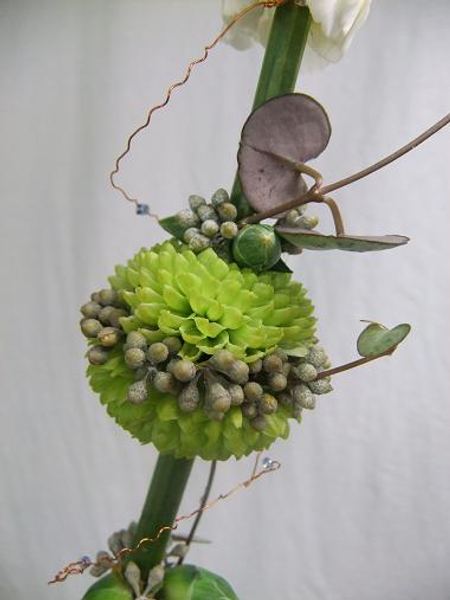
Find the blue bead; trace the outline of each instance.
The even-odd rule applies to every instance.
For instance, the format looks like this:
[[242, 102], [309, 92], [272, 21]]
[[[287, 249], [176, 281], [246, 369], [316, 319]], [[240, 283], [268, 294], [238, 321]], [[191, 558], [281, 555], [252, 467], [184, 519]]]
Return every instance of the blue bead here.
[[91, 558], [89, 556], [85, 555], [81, 557], [79, 562], [83, 564], [84, 565], [88, 566], [88, 565], [92, 564]]
[[262, 464], [263, 468], [267, 470], [273, 467], [274, 463], [274, 461], [268, 457], [265, 457], [262, 462]]
[[136, 214], [139, 215], [148, 215], [150, 210], [149, 207], [149, 205], [144, 203], [137, 203], [136, 206]]

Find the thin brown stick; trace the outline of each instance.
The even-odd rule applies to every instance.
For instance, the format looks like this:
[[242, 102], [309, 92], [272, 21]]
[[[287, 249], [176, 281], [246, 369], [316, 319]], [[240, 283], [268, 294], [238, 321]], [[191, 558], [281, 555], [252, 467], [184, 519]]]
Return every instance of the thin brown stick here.
[[336, 202], [332, 198], [328, 197], [323, 197], [323, 201], [329, 208], [331, 212], [333, 219], [335, 230], [337, 236], [344, 235], [345, 231], [342, 216], [340, 212], [339, 208]]
[[312, 186], [306, 193], [301, 196], [267, 210], [259, 212], [243, 220], [243, 223], [255, 223], [310, 202], [322, 202], [324, 195], [355, 182], [377, 171], [398, 159], [415, 148], [435, 134], [444, 127], [450, 123], [450, 112], [431, 127], [408, 143], [396, 151], [377, 162], [354, 174], [338, 181], [322, 187]]
[[395, 348], [381, 354], [371, 358], [364, 357], [348, 363], [320, 372], [317, 376], [315, 380], [320, 380], [333, 375], [353, 369], [378, 359], [382, 357], [391, 355]]

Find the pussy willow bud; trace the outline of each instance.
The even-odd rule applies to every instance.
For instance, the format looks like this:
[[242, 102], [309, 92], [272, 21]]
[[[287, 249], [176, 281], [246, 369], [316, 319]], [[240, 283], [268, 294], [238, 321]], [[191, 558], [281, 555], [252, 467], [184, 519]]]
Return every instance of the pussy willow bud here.
[[94, 319], [83, 319], [80, 323], [81, 330], [84, 335], [89, 338], [95, 338], [99, 334], [102, 329], [102, 324], [98, 320]]
[[297, 404], [306, 409], [310, 410], [314, 409], [316, 404], [314, 395], [309, 388], [305, 385], [301, 384], [294, 387], [292, 391], [294, 399], [294, 404]]
[[313, 346], [309, 351], [305, 358], [306, 361], [314, 366], [314, 367], [319, 368], [327, 361], [328, 357], [324, 350], [319, 346]]
[[197, 213], [201, 221], [203, 222], [207, 220], [217, 220], [218, 218], [217, 214], [213, 207], [212, 206], [207, 204], [208, 205], [201, 206], [197, 209]]
[[107, 349], [101, 346], [92, 346], [87, 353], [87, 357], [90, 364], [95, 365], [101, 365], [106, 363], [108, 359], [109, 353]]
[[271, 373], [280, 372], [282, 371], [283, 363], [281, 359], [277, 354], [271, 354], [266, 356], [263, 360], [263, 368], [266, 372]]
[[111, 347], [117, 344], [121, 336], [121, 332], [119, 329], [112, 327], [105, 327], [98, 333], [97, 338], [101, 344], [105, 347]]
[[244, 392], [241, 386], [237, 384], [230, 384], [227, 389], [230, 395], [232, 405], [237, 406], [241, 405], [244, 401]]
[[111, 289], [103, 289], [99, 292], [99, 296], [100, 304], [104, 306], [111, 306], [115, 304], [115, 303], [119, 301], [119, 296], [117, 292], [115, 290]]
[[219, 230], [219, 226], [216, 220], [208, 219], [202, 223], [201, 229], [201, 233], [210, 238], [215, 236], [218, 232]]
[[270, 389], [276, 392], [284, 390], [287, 386], [287, 379], [285, 375], [281, 373], [274, 373], [269, 376], [268, 383]]
[[214, 192], [211, 198], [211, 202], [213, 206], [217, 207], [222, 204], [225, 203], [229, 202], [229, 196], [228, 192], [224, 189], [221, 188]]
[[183, 241], [188, 244], [190, 243], [191, 239], [195, 236], [200, 234], [201, 233], [200, 229], [195, 227], [191, 227], [186, 230], [183, 235]]
[[187, 360], [177, 360], [175, 361], [171, 361], [170, 366], [168, 364], [168, 370], [178, 381], [183, 382], [188, 382], [195, 378], [196, 372], [196, 366], [191, 361]]
[[297, 227], [310, 230], [315, 228], [318, 224], [319, 220], [317, 216], [313, 216], [303, 215], [296, 220], [295, 225]]
[[192, 210], [196, 212], [199, 207], [206, 204], [206, 199], [198, 195], [190, 195], [188, 200], [191, 211]]
[[169, 356], [169, 349], [164, 343], [160, 342], [156, 342], [151, 344], [148, 349], [146, 355], [148, 361], [153, 364], [158, 364], [165, 361]]
[[304, 362], [293, 368], [293, 372], [294, 376], [301, 380], [301, 381], [308, 382], [315, 380], [317, 376], [317, 370], [312, 364]]
[[127, 395], [129, 401], [135, 404], [139, 404], [145, 401], [148, 395], [147, 388], [145, 381], [141, 380], [133, 383], [129, 386], [128, 390]]
[[92, 302], [85, 303], [81, 308], [81, 313], [87, 318], [93, 318], [93, 319], [97, 318], [102, 307], [99, 303], [91, 301]]
[[271, 414], [277, 410], [278, 403], [275, 397], [271, 394], [265, 393], [260, 400], [259, 407], [262, 413], [267, 414]]
[[235, 361], [234, 357], [230, 351], [224, 349], [220, 349], [211, 357], [210, 362], [213, 367], [218, 371], [226, 373]]
[[235, 222], [229, 221], [224, 221], [220, 227], [220, 232], [223, 238], [228, 239], [230, 240], [235, 238], [237, 236], [238, 232], [238, 227]]
[[241, 407], [243, 415], [248, 418], [251, 419], [257, 416], [258, 412], [257, 404], [248, 402], [244, 402]]
[[249, 375], [249, 369], [248, 365], [244, 362], [240, 360], [236, 360], [229, 368], [227, 371], [227, 374], [232, 381], [239, 384], [244, 384], [248, 381]]
[[175, 355], [180, 351], [182, 347], [182, 343], [180, 339], [179, 338], [172, 336], [168, 336], [170, 337], [166, 337], [163, 341], [163, 344], [167, 346], [170, 355]]
[[221, 221], [235, 221], [237, 217], [237, 210], [234, 204], [226, 202], [219, 205], [216, 209]]
[[90, 299], [94, 302], [100, 304], [100, 292], [96, 291], [98, 292], [94, 292], [90, 295]]
[[258, 383], [253, 381], [245, 384], [243, 390], [246, 400], [250, 402], [256, 402], [261, 398], [263, 394], [263, 390], [262, 386]]
[[199, 391], [197, 386], [197, 382], [194, 380], [185, 386], [181, 392], [178, 397], [178, 402], [180, 409], [184, 412], [191, 412], [195, 410], [198, 406], [200, 402], [200, 398]]
[[199, 234], [192, 237], [189, 242], [189, 247], [194, 253], [198, 253], [204, 250], [209, 247], [210, 243], [210, 239], [202, 234]]
[[143, 366], [145, 363], [146, 356], [144, 350], [140, 348], [128, 348], [124, 354], [124, 358], [126, 365], [132, 369], [137, 369]]
[[163, 393], [177, 393], [178, 385], [176, 380], [171, 373], [161, 372], [155, 373], [155, 375], [152, 383], [157, 390]]
[[323, 379], [316, 380], [308, 383], [308, 386], [313, 393], [317, 395], [325, 394], [331, 392], [333, 388], [329, 380], [325, 378]]
[[120, 318], [128, 316], [128, 314], [124, 309], [114, 308], [113, 309], [110, 314], [109, 318], [109, 322], [113, 327], [120, 328], [121, 326], [120, 322]]
[[127, 348], [137, 348], [145, 350], [147, 346], [147, 341], [144, 335], [143, 335], [137, 331], [133, 331], [127, 334], [126, 340], [126, 344]]
[[259, 415], [250, 420], [250, 424], [254, 430], [258, 431], [263, 431], [267, 424], [267, 420], [263, 415]]
[[194, 227], [199, 223], [199, 219], [197, 215], [193, 210], [189, 209], [183, 209], [176, 214], [176, 217], [180, 225], [187, 228]]
[[298, 210], [294, 209], [290, 209], [286, 214], [282, 220], [283, 224], [285, 224], [291, 226], [295, 225], [296, 220], [300, 217]]

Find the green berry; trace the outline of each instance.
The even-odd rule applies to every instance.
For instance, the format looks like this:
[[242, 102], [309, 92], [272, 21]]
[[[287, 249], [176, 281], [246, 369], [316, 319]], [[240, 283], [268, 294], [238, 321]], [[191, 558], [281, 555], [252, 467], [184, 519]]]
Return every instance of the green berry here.
[[219, 382], [215, 381], [209, 381], [207, 387], [207, 393], [205, 398], [207, 405], [208, 409], [215, 412], [219, 412], [224, 413], [228, 411], [231, 405], [231, 397], [228, 391]]
[[250, 420], [250, 424], [252, 428], [259, 432], [263, 431], [267, 424], [267, 420], [263, 415], [259, 415]]
[[281, 359], [278, 355], [274, 353], [266, 356], [263, 360], [263, 369], [268, 373], [276, 373], [281, 372], [283, 367], [283, 363]]
[[211, 202], [213, 206], [217, 207], [222, 204], [224, 203], [228, 203], [229, 201], [229, 195], [227, 191], [226, 190], [221, 188], [214, 192], [214, 193], [211, 198]]
[[98, 320], [94, 319], [83, 319], [80, 323], [81, 330], [84, 335], [89, 338], [96, 338], [99, 333], [102, 329], [102, 324]]
[[190, 360], [181, 360], [171, 361], [169, 372], [179, 381], [184, 382], [188, 382], [192, 380], [196, 376], [197, 370], [195, 365]]
[[107, 349], [101, 346], [95, 346], [90, 348], [86, 355], [88, 359], [90, 364], [95, 365], [101, 365], [106, 363], [108, 359], [109, 354]]
[[212, 206], [208, 204], [207, 205], [201, 206], [198, 208], [197, 213], [201, 221], [203, 222], [207, 220], [213, 220], [217, 221], [218, 217], [216, 212]]
[[238, 232], [238, 227], [235, 222], [229, 221], [224, 221], [220, 227], [220, 232], [222, 236], [226, 239], [233, 239], [237, 236]]
[[98, 292], [93, 292], [90, 296], [91, 301], [96, 302], [94, 303], [100, 304], [100, 292], [96, 291]]
[[143, 402], [147, 399], [148, 394], [146, 385], [145, 380], [141, 380], [133, 383], [129, 386], [127, 396], [129, 401], [135, 404], [139, 404]]
[[158, 364], [165, 361], [169, 356], [169, 349], [163, 342], [157, 342], [150, 345], [147, 351], [146, 356], [148, 361], [153, 364]]
[[198, 253], [204, 250], [210, 246], [210, 239], [202, 234], [197, 234], [190, 239], [189, 243], [189, 247], [194, 253]]
[[244, 362], [240, 360], [236, 360], [229, 368], [226, 373], [230, 379], [236, 383], [240, 384], [244, 384], [248, 381], [249, 375], [249, 369], [248, 365]]
[[109, 325], [111, 324], [110, 320], [113, 315], [115, 310], [113, 306], [104, 306], [99, 313], [98, 317], [101, 322], [105, 325]]
[[325, 394], [331, 392], [333, 388], [328, 378], [325, 378], [313, 381], [308, 383], [308, 386], [314, 394], [319, 395]]
[[186, 230], [183, 235], [183, 241], [188, 244], [190, 243], [191, 239], [195, 236], [199, 235], [201, 233], [199, 229], [195, 227], [191, 227]]
[[110, 347], [115, 346], [118, 342], [121, 336], [121, 332], [117, 328], [111, 327], [105, 327], [98, 333], [97, 338], [100, 342], [102, 346], [106, 347]]
[[119, 297], [117, 292], [115, 290], [111, 289], [104, 289], [99, 292], [99, 296], [100, 304], [104, 306], [111, 306], [115, 304], [115, 303], [119, 301]]
[[251, 363], [249, 363], [249, 373], [252, 375], [259, 374], [262, 369], [262, 361], [261, 359], [257, 359], [257, 360]]
[[315, 398], [313, 394], [309, 388], [305, 385], [298, 385], [293, 388], [292, 392], [294, 399], [294, 404], [297, 404], [306, 409], [311, 410], [315, 408]]
[[254, 403], [252, 403], [246, 402], [242, 404], [242, 411], [243, 415], [249, 419], [256, 417], [258, 413], [258, 409], [256, 404]]
[[299, 217], [300, 216], [298, 210], [294, 209], [290, 209], [283, 218], [282, 220], [283, 224], [290, 226], [294, 226], [296, 222], [296, 221]]
[[115, 308], [111, 311], [109, 318], [109, 322], [112, 326], [117, 328], [121, 328], [120, 318], [124, 317], [128, 316], [129, 313], [123, 309]]
[[244, 392], [241, 386], [237, 384], [232, 384], [228, 386], [228, 391], [230, 395], [232, 405], [237, 406], [241, 405], [244, 401]]
[[215, 369], [221, 372], [227, 373], [228, 369], [232, 366], [235, 361], [234, 357], [230, 351], [224, 349], [220, 349], [211, 357], [210, 362]]
[[126, 340], [126, 344], [127, 348], [137, 348], [145, 350], [147, 346], [147, 341], [144, 335], [137, 331], [132, 331], [127, 335]]
[[128, 348], [125, 352], [124, 356], [125, 362], [129, 368], [133, 369], [137, 369], [141, 367], [145, 364], [145, 360], [146, 356], [144, 350], [140, 348]]
[[180, 339], [176, 337], [172, 336], [168, 336], [170, 337], [166, 337], [163, 341], [163, 344], [166, 345], [171, 355], [175, 355], [180, 351], [182, 347], [182, 343]]
[[263, 393], [263, 387], [258, 383], [253, 381], [245, 384], [243, 390], [246, 400], [250, 402], [256, 402], [262, 397]]
[[178, 402], [180, 409], [184, 412], [191, 412], [195, 410], [198, 406], [200, 402], [200, 397], [196, 381], [194, 380], [189, 383], [185, 386], [181, 392], [178, 397]]
[[234, 204], [229, 202], [225, 202], [217, 206], [217, 211], [219, 216], [222, 221], [235, 221], [237, 217], [237, 210]]
[[287, 379], [285, 375], [281, 373], [275, 373], [269, 376], [268, 383], [270, 389], [276, 392], [284, 390], [287, 386]]
[[159, 372], [154, 375], [153, 383], [154, 387], [159, 391], [163, 393], [176, 393], [178, 389], [178, 384], [177, 382], [171, 373], [163, 372]]
[[99, 303], [91, 301], [83, 305], [80, 310], [83, 315], [87, 318], [93, 318], [93, 319], [97, 318], [102, 307]]
[[299, 379], [304, 382], [310, 382], [316, 379], [317, 375], [317, 371], [315, 367], [311, 364], [306, 362], [304, 362], [293, 368], [293, 374]]
[[183, 227], [189, 228], [190, 227], [195, 227], [199, 223], [199, 219], [197, 215], [193, 210], [189, 209], [184, 209], [175, 214], [179, 224]]
[[278, 404], [277, 400], [272, 394], [265, 393], [262, 398], [259, 404], [260, 409], [262, 413], [267, 414], [271, 414], [277, 410]]
[[218, 223], [214, 220], [210, 219], [208, 219], [202, 223], [201, 230], [202, 234], [210, 238], [214, 237], [218, 232], [219, 231], [219, 227]]
[[198, 195], [192, 194], [194, 195], [190, 195], [188, 200], [189, 204], [191, 210], [197, 212], [198, 208], [201, 206], [206, 204], [206, 199]]

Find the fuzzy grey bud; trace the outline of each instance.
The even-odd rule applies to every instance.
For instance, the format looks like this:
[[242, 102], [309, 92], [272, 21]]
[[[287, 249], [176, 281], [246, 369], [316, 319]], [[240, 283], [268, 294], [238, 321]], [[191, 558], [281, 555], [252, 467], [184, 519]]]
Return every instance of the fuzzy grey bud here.
[[165, 361], [169, 356], [169, 349], [164, 343], [160, 342], [156, 342], [151, 344], [148, 349], [146, 355], [148, 361], [153, 364], [158, 364]]
[[226, 373], [233, 382], [240, 384], [244, 384], [248, 381], [249, 375], [249, 369], [248, 365], [244, 362], [240, 360], [236, 360], [229, 368]]
[[294, 387], [292, 391], [294, 399], [294, 404], [297, 404], [306, 409], [311, 410], [315, 408], [315, 398], [312, 392], [307, 386], [302, 384]]
[[257, 407], [255, 403], [246, 402], [242, 404], [242, 412], [244, 416], [250, 419], [251, 419], [257, 416], [258, 412], [258, 411]]
[[231, 397], [228, 391], [217, 381], [209, 381], [207, 385], [207, 392], [205, 400], [209, 409], [215, 412], [219, 412], [224, 413], [230, 409], [231, 403]]
[[316, 380], [308, 383], [308, 386], [314, 394], [319, 395], [325, 394], [331, 392], [333, 388], [328, 378], [323, 379]]
[[120, 318], [128, 316], [129, 313], [123, 309], [115, 308], [114, 307], [110, 314], [109, 318], [109, 322], [112, 326], [117, 328], [121, 328], [120, 319]]
[[140, 380], [142, 381], [137, 381], [133, 383], [129, 386], [127, 396], [129, 401], [135, 404], [139, 404], [143, 402], [147, 399], [148, 394], [146, 385], [145, 380]]
[[237, 384], [232, 384], [228, 386], [228, 391], [230, 395], [232, 405], [237, 406], [241, 405], [244, 401], [244, 392], [241, 386]]
[[318, 346], [313, 346], [309, 351], [305, 358], [306, 361], [314, 366], [314, 367], [319, 368], [326, 362], [328, 358], [326, 353], [322, 347]]
[[194, 194], [195, 195], [190, 195], [188, 200], [189, 204], [191, 210], [197, 212], [198, 208], [201, 206], [206, 204], [206, 200], [202, 197]]
[[262, 413], [267, 414], [271, 414], [277, 410], [278, 403], [275, 397], [271, 394], [265, 393], [260, 401], [259, 406]]
[[237, 217], [237, 210], [233, 203], [226, 202], [221, 204], [217, 207], [217, 211], [221, 221], [235, 221]]
[[246, 383], [243, 389], [246, 400], [250, 402], [254, 402], [259, 401], [263, 394], [263, 389], [261, 385], [256, 382], [252, 381], [247, 383]]
[[90, 364], [95, 365], [101, 365], [106, 363], [108, 359], [109, 353], [107, 349], [101, 346], [94, 346], [88, 350], [87, 355], [88, 360]]
[[207, 205], [201, 206], [198, 208], [197, 213], [201, 221], [203, 222], [207, 220], [218, 220], [218, 217], [216, 212], [212, 206], [208, 204]]
[[97, 319], [83, 319], [80, 323], [81, 330], [84, 335], [89, 338], [96, 338], [102, 329], [102, 325]]
[[154, 377], [153, 382], [154, 387], [159, 391], [163, 393], [176, 393], [178, 389], [178, 385], [177, 382], [171, 373], [161, 372], [157, 372]]
[[210, 360], [211, 365], [218, 371], [226, 373], [235, 361], [234, 357], [230, 351], [222, 349], [214, 353]]
[[304, 362], [293, 368], [293, 374], [299, 379], [304, 382], [310, 382], [316, 379], [317, 375], [317, 371], [315, 367], [311, 364], [306, 362]]
[[201, 229], [201, 233], [210, 238], [214, 237], [218, 232], [219, 231], [219, 227], [218, 223], [214, 220], [210, 219], [208, 219], [202, 223]]
[[170, 355], [175, 355], [180, 351], [182, 347], [182, 343], [180, 339], [176, 337], [172, 336], [168, 336], [170, 337], [166, 337], [163, 341], [163, 344], [167, 346]]
[[235, 222], [229, 221], [224, 221], [220, 227], [220, 232], [223, 238], [228, 239], [233, 239], [237, 236], [238, 232], [238, 227]]
[[210, 239], [202, 234], [197, 234], [190, 239], [189, 243], [189, 247], [194, 253], [198, 253], [204, 250], [210, 246]]
[[113, 314], [115, 310], [113, 306], [107, 306], [103, 307], [99, 313], [98, 317], [101, 322], [105, 325], [109, 325], [111, 324], [110, 319]]
[[145, 360], [146, 356], [144, 350], [140, 348], [128, 348], [124, 354], [125, 363], [132, 369], [137, 369], [141, 367], [145, 364]]
[[253, 375], [260, 373], [260, 372], [262, 369], [262, 361], [261, 359], [257, 359], [257, 360], [251, 363], [249, 363], [249, 373]]
[[263, 368], [266, 372], [271, 373], [280, 372], [282, 371], [283, 363], [281, 359], [278, 355], [274, 353], [266, 356], [263, 360]]
[[121, 332], [117, 328], [111, 327], [105, 327], [98, 333], [97, 338], [103, 347], [111, 347], [117, 344], [121, 336]]
[[269, 376], [268, 383], [270, 389], [276, 392], [284, 390], [287, 386], [287, 379], [285, 375], [281, 373], [274, 373]]
[[144, 335], [137, 331], [133, 331], [127, 334], [126, 341], [127, 348], [137, 348], [145, 350], [147, 346], [147, 341]]
[[220, 188], [222, 189], [219, 189], [215, 192], [214, 193], [211, 198], [211, 202], [213, 206], [217, 207], [222, 204], [225, 203], [229, 202], [229, 196], [228, 192], [224, 189]]
[[184, 412], [191, 412], [195, 410], [198, 406], [200, 402], [200, 397], [196, 381], [194, 380], [184, 387], [178, 397], [178, 402], [180, 409]]
[[252, 428], [259, 432], [263, 431], [267, 424], [267, 420], [263, 415], [259, 415], [250, 420], [250, 424]]
[[188, 382], [195, 378], [196, 372], [196, 366], [190, 360], [181, 360], [171, 361], [170, 368], [168, 367], [169, 372], [178, 380], [182, 382]]
[[119, 300], [119, 296], [117, 292], [115, 290], [111, 289], [103, 289], [99, 292], [99, 296], [100, 304], [104, 306], [111, 306], [118, 302]]
[[91, 301], [92, 302], [85, 303], [80, 309], [82, 314], [87, 318], [93, 318], [93, 319], [97, 318], [99, 314], [102, 307], [99, 303]]
[[197, 215], [193, 210], [189, 209], [184, 209], [175, 214], [179, 224], [183, 227], [189, 228], [190, 227], [195, 227], [199, 223], [199, 219]]

